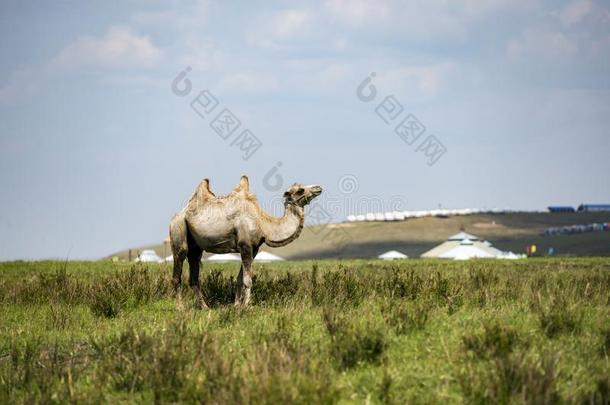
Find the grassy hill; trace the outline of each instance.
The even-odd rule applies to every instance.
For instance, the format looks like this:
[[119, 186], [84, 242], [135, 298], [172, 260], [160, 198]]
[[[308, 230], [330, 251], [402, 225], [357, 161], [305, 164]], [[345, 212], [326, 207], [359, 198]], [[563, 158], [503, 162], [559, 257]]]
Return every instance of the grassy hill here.
[[[465, 216], [454, 216], [445, 218], [435, 217], [418, 218], [394, 222], [367, 222], [330, 224], [325, 226], [311, 226], [304, 229], [299, 239], [291, 244], [281, 248], [263, 248], [288, 259], [343, 258], [371, 258], [391, 249], [399, 250], [411, 257], [418, 257], [427, 250], [444, 241], [451, 235], [463, 229], [491, 242], [500, 249], [523, 253], [527, 244], [537, 244], [539, 254], [546, 254], [549, 247], [554, 247], [557, 255], [600, 256], [610, 256], [610, 232], [598, 232], [548, 237], [542, 235], [545, 228], [597, 222], [610, 222], [610, 212], [598, 213], [565, 213], [559, 214], [539, 213], [484, 214]], [[170, 255], [171, 251], [168, 245], [160, 244], [131, 248], [133, 260], [142, 249], [153, 249], [162, 257]], [[108, 256], [128, 260], [129, 251], [125, 250]], [[347, 242], [337, 245], [331, 241], [341, 238]]]

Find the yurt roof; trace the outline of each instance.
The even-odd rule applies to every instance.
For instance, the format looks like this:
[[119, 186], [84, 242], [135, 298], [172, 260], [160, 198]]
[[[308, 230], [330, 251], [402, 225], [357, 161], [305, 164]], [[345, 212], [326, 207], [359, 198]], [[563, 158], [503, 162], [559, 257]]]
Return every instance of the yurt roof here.
[[281, 261], [286, 260], [281, 257], [271, 253], [264, 251], [260, 251], [257, 255], [254, 260], [257, 261]]
[[479, 240], [479, 238], [478, 237], [462, 231], [448, 238], [449, 241], [460, 241], [466, 239], [475, 240]]
[[214, 254], [210, 256], [205, 260], [210, 261], [216, 261], [220, 262], [227, 261], [241, 261], [241, 259], [237, 254], [231, 253], [227, 253], [223, 254]]
[[402, 253], [395, 250], [390, 250], [378, 256], [379, 259], [403, 259], [408, 258], [408, 256]]

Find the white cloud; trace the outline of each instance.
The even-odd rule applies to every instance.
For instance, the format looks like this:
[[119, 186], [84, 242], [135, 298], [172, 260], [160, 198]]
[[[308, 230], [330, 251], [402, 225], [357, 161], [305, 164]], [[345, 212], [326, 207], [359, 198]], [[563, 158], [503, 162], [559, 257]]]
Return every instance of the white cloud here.
[[365, 25], [371, 23], [378, 23], [388, 18], [390, 5], [388, 1], [344, 0], [329, 0], [325, 2], [325, 7], [330, 14], [336, 18], [350, 25], [355, 26]]
[[533, 8], [538, 1], [524, 0], [491, 0], [483, 2], [479, 0], [423, 0], [417, 1], [381, 0], [377, 1], [355, 0], [326, 0], [323, 10], [331, 21], [336, 21], [352, 28], [366, 28], [384, 31], [390, 30], [395, 33], [418, 37], [424, 39], [448, 38], [457, 39], [463, 38], [467, 32], [472, 31], [474, 22], [486, 20], [490, 15], [511, 12], [522, 12]]
[[578, 50], [577, 42], [562, 32], [545, 29], [540, 29], [532, 30], [530, 29], [521, 34], [520, 36], [509, 41], [507, 47], [507, 53], [509, 58], [513, 60], [518, 60], [533, 57], [540, 59], [559, 59], [575, 55]]
[[197, 40], [190, 39], [185, 41], [183, 55], [180, 59], [183, 66], [190, 66], [197, 71], [204, 71], [217, 70], [223, 67], [225, 56], [224, 54], [213, 40], [209, 39]]
[[[65, 47], [53, 58], [48, 62], [35, 67], [29, 67], [16, 70], [11, 74], [6, 83], [0, 85], [0, 104], [15, 104], [34, 95], [38, 91], [45, 88], [48, 83], [68, 70], [83, 67], [93, 67], [109, 69], [132, 68], [151, 68], [156, 66], [161, 59], [163, 54], [161, 50], [155, 47], [147, 36], [142, 36], [135, 33], [130, 28], [119, 26], [112, 26], [103, 37], [84, 36]], [[123, 80], [124, 83], [149, 83], [151, 78], [133, 76], [128, 80]], [[108, 81], [120, 79], [110, 79], [106, 77], [103, 79]]]
[[119, 26], [112, 26], [103, 37], [84, 36], [79, 38], [74, 42], [63, 49], [53, 62], [54, 67], [75, 68], [86, 66], [106, 68], [147, 68], [152, 67], [158, 63], [162, 56], [162, 51], [153, 44], [148, 36], [139, 35], [127, 27]]
[[582, 21], [593, 9], [593, 5], [592, 1], [588, 0], [577, 0], [569, 3], [557, 12], [558, 17], [563, 24], [567, 25], [571, 25], [576, 24]]
[[288, 42], [296, 40], [302, 40], [310, 36], [315, 33], [314, 27], [315, 23], [313, 14], [305, 10], [300, 10], [293, 9], [279, 11], [262, 15], [256, 22], [254, 26], [250, 28], [246, 34], [246, 39], [249, 44], [257, 47], [271, 49], [282, 49], [286, 48]]
[[607, 66], [609, 62], [608, 57], [610, 53], [610, 34], [596, 39], [591, 42], [591, 52], [592, 56], [595, 61], [600, 62]]
[[308, 32], [312, 19], [311, 15], [307, 11], [301, 10], [287, 10], [276, 13], [273, 17], [271, 23], [271, 32], [276, 36], [283, 39], [301, 35]]
[[20, 69], [12, 73], [7, 82], [0, 87], [0, 103], [7, 105], [14, 104], [19, 101], [32, 95], [40, 88], [40, 77], [45, 73], [27, 68], [24, 69]]
[[245, 93], [267, 93], [276, 91], [279, 87], [279, 84], [276, 78], [268, 74], [260, 72], [249, 72], [239, 72], [227, 75], [220, 82], [218, 88], [220, 93], [232, 93], [236, 94]]
[[198, 0], [188, 2], [188, 4], [178, 4], [178, 2], [167, 1], [160, 3], [167, 8], [158, 10], [148, 10], [136, 12], [131, 19], [134, 25], [139, 27], [143, 27], [148, 31], [158, 30], [166, 33], [169, 31], [186, 32], [199, 30], [207, 24], [210, 13], [210, 5], [208, 0]]
[[398, 98], [423, 96], [428, 97], [434, 97], [440, 92], [450, 75], [455, 71], [456, 65], [452, 62], [445, 62], [437, 64], [412, 66], [402, 67], [391, 69], [385, 72], [379, 72], [377, 81], [384, 92], [389, 92], [396, 95]]

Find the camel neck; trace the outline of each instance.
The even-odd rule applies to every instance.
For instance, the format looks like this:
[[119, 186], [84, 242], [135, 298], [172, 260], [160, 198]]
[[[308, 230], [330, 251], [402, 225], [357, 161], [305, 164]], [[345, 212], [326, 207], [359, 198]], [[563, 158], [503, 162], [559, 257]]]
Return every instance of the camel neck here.
[[280, 218], [274, 218], [270, 221], [265, 221], [264, 225], [265, 241], [266, 244], [272, 247], [281, 247], [295, 240], [299, 236], [304, 224], [304, 210], [302, 207], [289, 203], [285, 203], [285, 210], [284, 215]]

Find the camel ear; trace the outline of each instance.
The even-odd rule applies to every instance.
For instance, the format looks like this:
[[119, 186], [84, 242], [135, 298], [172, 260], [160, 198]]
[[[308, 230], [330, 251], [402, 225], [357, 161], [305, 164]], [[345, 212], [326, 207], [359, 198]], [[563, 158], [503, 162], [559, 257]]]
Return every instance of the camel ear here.
[[243, 175], [242, 175], [240, 179], [240, 186], [242, 190], [249, 191], [249, 180], [247, 176]]
[[290, 194], [287, 190], [283, 195], [284, 198], [286, 198], [290, 197]]

